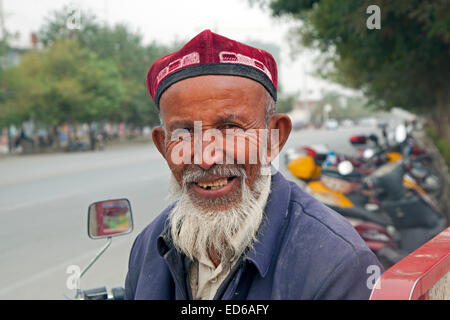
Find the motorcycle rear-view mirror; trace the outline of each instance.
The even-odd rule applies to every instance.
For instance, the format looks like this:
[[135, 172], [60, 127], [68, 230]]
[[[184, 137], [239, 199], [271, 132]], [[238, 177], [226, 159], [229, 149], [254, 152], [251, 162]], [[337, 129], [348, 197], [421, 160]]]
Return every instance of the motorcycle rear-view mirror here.
[[339, 174], [344, 175], [348, 175], [353, 172], [354, 168], [353, 164], [349, 161], [343, 161], [339, 163], [337, 169], [339, 173]]
[[372, 149], [366, 149], [363, 154], [364, 159], [368, 159], [372, 158], [375, 154], [374, 150]]
[[96, 202], [90, 205], [88, 211], [88, 234], [90, 238], [95, 239], [107, 238], [130, 233], [133, 229], [133, 225], [131, 205], [128, 199], [115, 199], [111, 200], [108, 200]]
[[407, 136], [407, 130], [405, 126], [401, 124], [402, 125], [398, 125], [395, 129], [394, 138], [397, 143], [402, 143], [406, 140]]
[[362, 145], [367, 143], [367, 137], [364, 135], [353, 135], [355, 136], [351, 136], [349, 140], [352, 145]]

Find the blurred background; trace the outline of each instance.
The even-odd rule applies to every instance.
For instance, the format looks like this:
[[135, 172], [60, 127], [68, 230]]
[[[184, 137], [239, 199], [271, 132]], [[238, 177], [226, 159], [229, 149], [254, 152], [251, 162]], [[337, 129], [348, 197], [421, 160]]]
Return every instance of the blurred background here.
[[[127, 268], [129, 250], [135, 237], [167, 204], [168, 167], [151, 142], [151, 129], [159, 124], [158, 114], [145, 86], [146, 71], [154, 61], [181, 46], [205, 28], [222, 35], [269, 51], [277, 60], [279, 71], [279, 90], [278, 111], [289, 114], [294, 126], [286, 148], [304, 145], [324, 144], [333, 149], [351, 155], [357, 152], [348, 141], [351, 136], [374, 134], [381, 138], [384, 130], [393, 130], [398, 123], [414, 123], [421, 143], [438, 159], [436, 168], [446, 184], [450, 162], [450, 6], [449, 1], [314, 0], [176, 1], [100, 0], [96, 1], [0, 0], [0, 217], [2, 221], [0, 236], [0, 299], [61, 299], [74, 296], [74, 290], [67, 287], [68, 265], [86, 266], [103, 244], [103, 240], [91, 240], [87, 235], [87, 207], [94, 201], [127, 197], [132, 205], [135, 229], [131, 235], [114, 238], [111, 247], [83, 278], [82, 287], [123, 286]], [[443, 200], [441, 210], [448, 215], [448, 207]], [[279, 169], [285, 173], [286, 169], [281, 163]]]

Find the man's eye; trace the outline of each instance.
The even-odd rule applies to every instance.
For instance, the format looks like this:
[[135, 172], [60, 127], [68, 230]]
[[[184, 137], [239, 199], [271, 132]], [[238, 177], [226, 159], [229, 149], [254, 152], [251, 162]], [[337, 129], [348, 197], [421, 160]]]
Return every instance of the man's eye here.
[[184, 140], [188, 138], [188, 136], [190, 136], [193, 130], [194, 129], [186, 128], [175, 129], [171, 134], [171, 141]]
[[179, 132], [181, 132], [186, 134], [187, 133], [193, 133], [194, 131], [194, 129], [192, 128], [187, 127], [185, 128], [180, 128], [176, 130]]
[[226, 124], [222, 127], [225, 129], [239, 129], [240, 127], [239, 125], [230, 123], [228, 124]]

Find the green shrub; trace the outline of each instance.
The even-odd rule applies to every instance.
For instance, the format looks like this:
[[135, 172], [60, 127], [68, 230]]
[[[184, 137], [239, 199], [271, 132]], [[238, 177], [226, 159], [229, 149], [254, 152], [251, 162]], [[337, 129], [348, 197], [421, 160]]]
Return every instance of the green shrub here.
[[448, 167], [450, 168], [450, 142], [447, 140], [439, 137], [435, 129], [430, 127], [426, 129], [425, 130], [426, 134], [430, 137], [443, 157]]
[[438, 136], [436, 130], [433, 128], [429, 127], [425, 129], [426, 134], [436, 143], [437, 139], [438, 141]]
[[439, 139], [436, 143], [436, 145], [438, 149], [443, 157], [448, 167], [450, 167], [450, 144], [448, 140], [444, 139]]

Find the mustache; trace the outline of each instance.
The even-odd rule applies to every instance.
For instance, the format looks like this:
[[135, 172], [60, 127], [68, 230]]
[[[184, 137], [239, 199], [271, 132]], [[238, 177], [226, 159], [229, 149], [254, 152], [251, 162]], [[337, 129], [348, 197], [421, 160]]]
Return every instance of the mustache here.
[[182, 173], [183, 184], [186, 184], [198, 181], [199, 179], [206, 178], [211, 176], [230, 177], [237, 177], [246, 178], [246, 172], [244, 166], [234, 165], [223, 165], [215, 164], [206, 170], [201, 167], [197, 165], [191, 165], [184, 169], [183, 174]]

